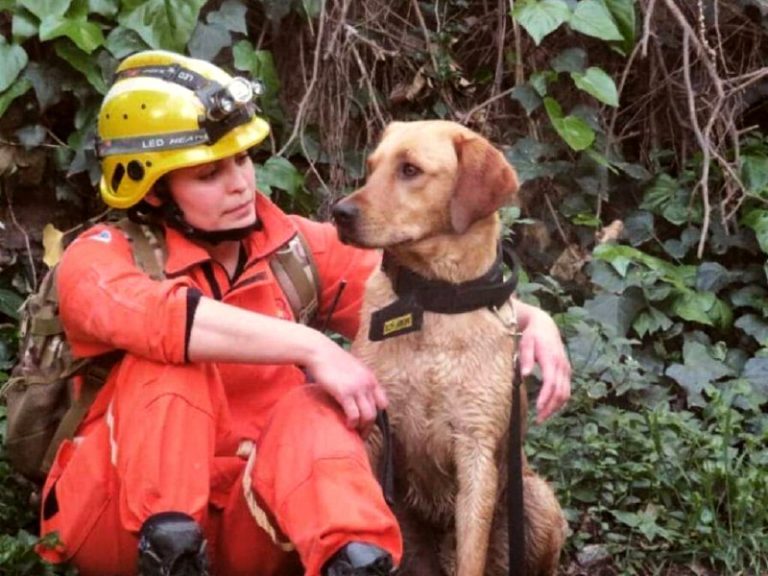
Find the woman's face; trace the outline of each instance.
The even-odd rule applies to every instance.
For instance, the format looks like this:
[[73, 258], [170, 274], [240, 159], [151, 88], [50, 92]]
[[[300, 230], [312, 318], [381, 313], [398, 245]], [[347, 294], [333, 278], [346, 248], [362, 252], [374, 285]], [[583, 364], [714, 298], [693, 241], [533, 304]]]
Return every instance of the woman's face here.
[[255, 197], [256, 190], [254, 166], [246, 151], [230, 157], [204, 164], [175, 170], [167, 175], [166, 180], [171, 194], [182, 211], [187, 222], [194, 227], [208, 231], [228, 230], [252, 225], [256, 222]]

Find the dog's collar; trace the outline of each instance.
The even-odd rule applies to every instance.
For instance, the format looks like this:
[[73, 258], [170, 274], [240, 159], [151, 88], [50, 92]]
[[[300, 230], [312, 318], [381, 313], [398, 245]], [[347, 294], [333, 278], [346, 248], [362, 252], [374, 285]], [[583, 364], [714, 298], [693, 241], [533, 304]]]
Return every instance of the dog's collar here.
[[[398, 297], [396, 301], [372, 314], [370, 327], [369, 340], [376, 341], [420, 330], [424, 311], [445, 314], [459, 314], [483, 308], [498, 308], [508, 300], [516, 288], [517, 280], [511, 247], [503, 241], [498, 244], [496, 259], [488, 271], [483, 275], [473, 280], [457, 284], [444, 281], [427, 279], [404, 267], [400, 266], [385, 252], [381, 269], [387, 274]], [[504, 280], [502, 263], [507, 263], [511, 271], [509, 278]]]

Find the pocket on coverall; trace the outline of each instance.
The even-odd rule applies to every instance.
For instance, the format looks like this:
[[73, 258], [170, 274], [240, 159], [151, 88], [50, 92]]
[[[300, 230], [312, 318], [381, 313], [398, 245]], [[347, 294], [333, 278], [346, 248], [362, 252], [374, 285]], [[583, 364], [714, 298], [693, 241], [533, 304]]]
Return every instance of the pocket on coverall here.
[[110, 460], [108, 431], [106, 426], [101, 426], [76, 446], [72, 440], [65, 440], [59, 448], [52, 469], [46, 482], [43, 497], [42, 522], [43, 534], [57, 531], [61, 545], [57, 550], [63, 552], [58, 561], [69, 561], [79, 550], [88, 536], [92, 533], [96, 524], [113, 498], [114, 470]]

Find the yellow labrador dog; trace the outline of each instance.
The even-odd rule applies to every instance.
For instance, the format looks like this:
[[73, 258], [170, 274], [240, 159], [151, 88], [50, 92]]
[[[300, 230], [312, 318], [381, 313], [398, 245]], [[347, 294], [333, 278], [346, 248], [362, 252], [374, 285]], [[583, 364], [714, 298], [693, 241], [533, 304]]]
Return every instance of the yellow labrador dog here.
[[[390, 123], [369, 159], [366, 185], [336, 204], [332, 213], [342, 240], [359, 246], [384, 249], [384, 264], [368, 281], [360, 332], [352, 351], [372, 367], [387, 391], [392, 432], [399, 450], [395, 472], [397, 483], [404, 486], [400, 506], [444, 536], [440, 558], [443, 572], [460, 576], [504, 575], [506, 567], [505, 450], [510, 418], [514, 345], [510, 327], [483, 299], [484, 288], [500, 281], [499, 249], [500, 223], [496, 210], [513, 199], [519, 187], [515, 171], [486, 139], [458, 124], [446, 120]], [[527, 575], [555, 575], [564, 538], [562, 511], [549, 485], [526, 467], [524, 482]], [[455, 538], [455, 550], [445, 548]]]

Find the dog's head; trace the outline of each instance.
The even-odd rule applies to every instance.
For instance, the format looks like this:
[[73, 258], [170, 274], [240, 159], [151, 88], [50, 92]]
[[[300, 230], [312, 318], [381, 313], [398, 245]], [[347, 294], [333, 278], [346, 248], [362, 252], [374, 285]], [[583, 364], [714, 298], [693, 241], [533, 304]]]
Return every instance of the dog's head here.
[[463, 234], [473, 223], [491, 216], [499, 208], [512, 200], [518, 189], [517, 175], [501, 153], [480, 135], [455, 122], [437, 121], [393, 122], [386, 129], [379, 144], [368, 159], [368, 174], [365, 185], [335, 205], [333, 215], [341, 240], [358, 246], [384, 248], [411, 243], [442, 234]]

